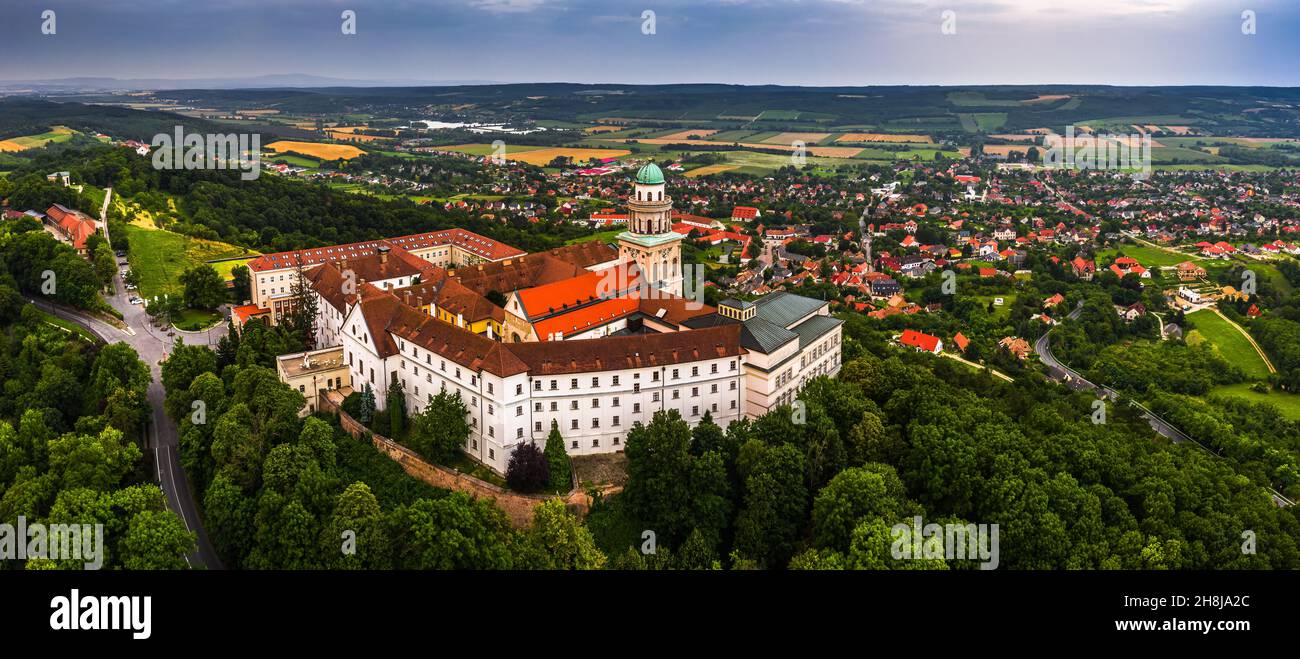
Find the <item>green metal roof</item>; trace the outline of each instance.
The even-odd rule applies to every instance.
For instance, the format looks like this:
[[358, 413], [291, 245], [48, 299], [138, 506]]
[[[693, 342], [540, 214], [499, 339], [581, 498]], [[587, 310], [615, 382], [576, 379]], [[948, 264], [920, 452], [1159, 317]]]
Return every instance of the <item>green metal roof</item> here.
[[649, 163], [641, 168], [638, 172], [636, 178], [636, 182], [641, 184], [652, 185], [665, 184], [665, 179], [662, 171], [655, 163]]
[[801, 350], [835, 328], [843, 324], [843, 321], [830, 316], [816, 315], [791, 329], [799, 336]]
[[825, 301], [798, 295], [783, 291], [778, 291], [767, 295], [755, 301], [759, 308], [757, 312], [758, 316], [783, 327], [789, 327], [798, 320], [814, 312], [824, 305]]

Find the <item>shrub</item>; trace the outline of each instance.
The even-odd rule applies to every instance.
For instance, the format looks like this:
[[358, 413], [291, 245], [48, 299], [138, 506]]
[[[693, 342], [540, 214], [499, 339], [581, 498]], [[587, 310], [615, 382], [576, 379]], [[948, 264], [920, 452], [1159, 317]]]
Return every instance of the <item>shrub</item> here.
[[550, 471], [548, 461], [541, 451], [533, 443], [523, 443], [516, 447], [509, 460], [506, 477], [507, 484], [512, 489], [519, 492], [528, 493], [539, 491], [547, 485], [550, 479]]

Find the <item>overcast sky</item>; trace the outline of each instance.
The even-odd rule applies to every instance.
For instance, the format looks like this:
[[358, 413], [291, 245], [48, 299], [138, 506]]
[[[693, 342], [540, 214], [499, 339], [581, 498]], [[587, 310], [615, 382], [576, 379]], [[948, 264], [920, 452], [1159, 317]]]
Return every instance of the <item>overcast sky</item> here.
[[[356, 79], [483, 80], [510, 82], [668, 83], [691, 82], [810, 85], [1092, 83], [1126, 85], [1300, 85], [1300, 0], [635, 0], [63, 0], [0, 0], [0, 24], [6, 37], [0, 60], [0, 80], [96, 76], [123, 78], [202, 78], [297, 73]], [[42, 35], [42, 9], [55, 11], [57, 34]], [[356, 12], [356, 35], [341, 34], [341, 12]], [[1242, 34], [1244, 10], [1255, 11], [1256, 35]], [[643, 11], [655, 11], [655, 35], [642, 35]], [[942, 34], [945, 11], [955, 14], [955, 35]]]

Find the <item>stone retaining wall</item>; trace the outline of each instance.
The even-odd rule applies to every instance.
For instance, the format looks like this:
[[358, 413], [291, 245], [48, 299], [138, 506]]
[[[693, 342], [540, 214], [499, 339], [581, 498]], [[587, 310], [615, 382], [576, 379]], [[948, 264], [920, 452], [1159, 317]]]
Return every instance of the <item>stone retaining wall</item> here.
[[409, 475], [433, 486], [466, 493], [475, 498], [493, 500], [506, 514], [514, 526], [521, 528], [530, 525], [535, 506], [549, 499], [560, 498], [574, 511], [581, 516], [586, 514], [591, 504], [591, 498], [587, 493], [576, 487], [566, 495], [529, 495], [513, 492], [469, 475], [428, 462], [409, 449], [390, 439], [374, 433], [342, 410], [338, 391], [330, 391], [321, 393], [318, 410], [337, 416], [342, 428], [355, 438], [362, 439], [368, 434], [377, 450], [399, 464]]

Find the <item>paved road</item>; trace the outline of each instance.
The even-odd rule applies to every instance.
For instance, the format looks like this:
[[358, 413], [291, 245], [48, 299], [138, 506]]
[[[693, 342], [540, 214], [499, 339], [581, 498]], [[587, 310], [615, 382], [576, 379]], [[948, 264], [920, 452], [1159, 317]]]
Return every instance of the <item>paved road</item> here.
[[[1049, 378], [1063, 383], [1076, 391], [1089, 390], [1111, 401], [1117, 401], [1121, 398], [1118, 392], [1108, 387], [1090, 382], [1055, 358], [1051, 351], [1050, 339], [1051, 329], [1036, 341], [1035, 349], [1042, 363], [1048, 367]], [[1176, 443], [1190, 443], [1217, 457], [1221, 457], [1219, 453], [1212, 450], [1136, 401], [1130, 400], [1130, 404], [1142, 411], [1142, 417], [1154, 431]], [[1276, 505], [1283, 507], [1295, 504], [1276, 490], [1269, 488], [1270, 493]], [[1077, 319], [1083, 309], [1080, 304], [1066, 317], [1071, 320]]]
[[[148, 431], [147, 449], [154, 453], [155, 476], [165, 494], [170, 508], [180, 516], [186, 527], [197, 535], [198, 550], [186, 557], [192, 568], [222, 569], [222, 565], [206, 533], [189, 482], [179, 461], [179, 444], [177, 426], [164, 414], [163, 403], [165, 394], [160, 377], [160, 364], [181, 334], [169, 335], [167, 331], [153, 326], [143, 307], [127, 302], [129, 296], [119, 275], [114, 282], [115, 294], [105, 297], [112, 306], [122, 312], [127, 328], [123, 330], [97, 318], [66, 308], [54, 306], [44, 300], [32, 300], [39, 308], [82, 326], [107, 342], [130, 344], [150, 369], [152, 379], [147, 392], [147, 398], [152, 409]], [[224, 323], [208, 333], [185, 336], [186, 343], [201, 343], [213, 345], [228, 331]]]

